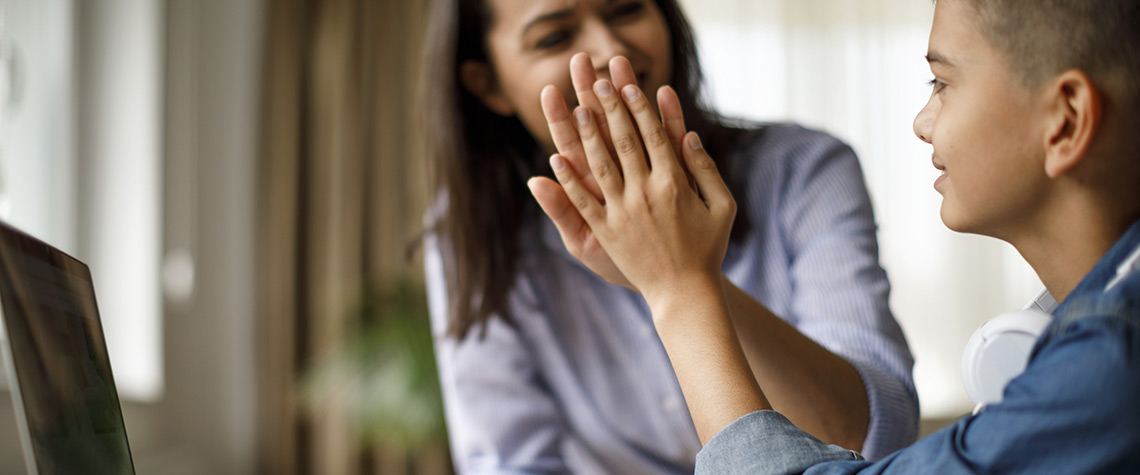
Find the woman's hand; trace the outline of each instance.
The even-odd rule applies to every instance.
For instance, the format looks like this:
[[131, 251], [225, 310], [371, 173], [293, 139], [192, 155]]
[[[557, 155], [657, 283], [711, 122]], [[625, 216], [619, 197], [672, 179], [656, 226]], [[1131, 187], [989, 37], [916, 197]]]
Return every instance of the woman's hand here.
[[[697, 281], [719, 283], [721, 265], [735, 213], [735, 203], [711, 159], [703, 149], [695, 133], [685, 134], [681, 148], [687, 168], [692, 174], [700, 194], [691, 188], [685, 171], [678, 162], [673, 144], [661, 120], [657, 118], [647, 97], [634, 84], [627, 84], [619, 92], [610, 81], [604, 79], [594, 82], [592, 94], [604, 111], [604, 117], [618, 162], [613, 159], [600, 122], [586, 106], [579, 106], [573, 113], [579, 139], [591, 172], [602, 194], [601, 200], [590, 191], [562, 154], [551, 156], [551, 165], [569, 200], [589, 230], [576, 230], [587, 237], [584, 242], [596, 242], [632, 287], [640, 291], [652, 308], [657, 300], [684, 294], [686, 288]], [[552, 93], [548, 87], [543, 98]]]
[[[613, 263], [579, 212], [571, 203], [564, 189], [556, 182], [544, 177], [534, 177], [527, 183], [538, 203], [555, 224], [568, 251], [594, 272], [611, 283], [637, 290]], [[582, 178], [583, 186], [600, 201], [604, 198], [589, 167], [578, 129], [557, 88], [546, 88], [541, 97], [543, 109], [558, 151], [578, 177]], [[600, 137], [610, 153], [614, 152], [609, 133], [609, 124], [599, 100], [593, 92], [593, 86], [597, 79], [593, 65], [588, 55], [581, 53], [572, 58], [570, 65], [572, 80], [579, 103], [589, 111], [598, 127]], [[682, 111], [678, 98], [671, 88], [663, 87], [658, 92], [658, 104], [664, 129], [677, 155], [682, 155], [681, 143], [686, 133]], [[636, 76], [628, 60], [623, 57], [615, 57], [610, 61], [609, 72], [613, 83], [618, 89], [636, 83]]]

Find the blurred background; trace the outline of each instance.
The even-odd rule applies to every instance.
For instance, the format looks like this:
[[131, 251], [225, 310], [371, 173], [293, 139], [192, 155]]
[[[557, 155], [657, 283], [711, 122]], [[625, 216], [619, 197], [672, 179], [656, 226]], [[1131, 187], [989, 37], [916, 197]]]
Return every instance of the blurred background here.
[[[448, 473], [450, 469], [440, 414], [419, 264], [408, 246], [418, 234], [426, 196], [422, 137], [416, 103], [426, 2], [419, 0], [0, 0], [0, 217], [80, 258], [91, 267], [138, 473], [166, 474]], [[972, 408], [960, 384], [959, 357], [967, 337], [982, 321], [1031, 299], [1041, 284], [1011, 248], [995, 241], [952, 233], [940, 224], [929, 147], [912, 136], [910, 122], [929, 96], [925, 49], [933, 8], [929, 1], [905, 0], [682, 0], [697, 31], [710, 100], [725, 114], [765, 121], [798, 121], [844, 138], [859, 153], [880, 224], [881, 253], [893, 285], [892, 305], [917, 359], [915, 373], [927, 432]], [[0, 377], [0, 473], [23, 473], [11, 401]]]

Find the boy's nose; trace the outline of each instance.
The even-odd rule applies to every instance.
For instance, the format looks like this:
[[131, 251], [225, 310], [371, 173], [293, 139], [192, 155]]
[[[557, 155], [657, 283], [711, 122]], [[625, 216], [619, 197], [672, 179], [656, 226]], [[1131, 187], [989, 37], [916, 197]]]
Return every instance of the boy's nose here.
[[913, 130], [916, 136], [924, 142], [931, 143], [931, 130], [935, 113], [934, 109], [938, 106], [935, 104], [936, 98], [932, 97], [923, 109], [919, 111], [913, 122]]

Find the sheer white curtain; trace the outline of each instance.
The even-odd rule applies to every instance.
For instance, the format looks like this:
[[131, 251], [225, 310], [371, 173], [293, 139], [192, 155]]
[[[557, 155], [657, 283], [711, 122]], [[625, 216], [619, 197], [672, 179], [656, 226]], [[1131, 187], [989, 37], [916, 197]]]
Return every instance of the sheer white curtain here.
[[1003, 311], [1019, 308], [1042, 287], [1034, 274], [1010, 246], [992, 239], [957, 234], [944, 228], [938, 214], [941, 198], [931, 186], [938, 173], [931, 164], [931, 147], [915, 138], [910, 123], [929, 97], [930, 74], [924, 59], [933, 11], [933, 2], [919, 0], [681, 0], [696, 30], [710, 97], [720, 111], [729, 115], [766, 121], [794, 121], [832, 133], [852, 145], [860, 157], [877, 215], [882, 260], [893, 285], [891, 304], [916, 357], [915, 375], [924, 418], [957, 416], [972, 408], [961, 384], [960, 357], [967, 338], [979, 324]]

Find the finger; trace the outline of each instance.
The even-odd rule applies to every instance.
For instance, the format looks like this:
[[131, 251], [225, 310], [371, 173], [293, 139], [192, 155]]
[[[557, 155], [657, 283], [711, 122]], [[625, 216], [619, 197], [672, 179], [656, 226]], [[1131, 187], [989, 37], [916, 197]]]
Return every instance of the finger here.
[[633, 68], [629, 60], [623, 56], [615, 56], [610, 59], [608, 66], [611, 81], [616, 91], [622, 91], [626, 85], [631, 85], [640, 86], [637, 81], [636, 73]]
[[620, 196], [623, 189], [623, 180], [621, 172], [610, 154], [605, 142], [602, 138], [596, 122], [587, 108], [580, 105], [573, 113], [578, 125], [579, 134], [583, 144], [583, 150], [589, 164], [590, 173], [600, 188], [605, 203]]
[[597, 197], [602, 199], [602, 193], [594, 178], [589, 172], [589, 166], [583, 150], [578, 131], [566, 107], [563, 95], [556, 87], [548, 85], [542, 91], [540, 95], [543, 112], [555, 146], [558, 152], [564, 156], [569, 164], [582, 179], [583, 186]]
[[629, 116], [626, 105], [610, 81], [603, 79], [595, 82], [594, 89], [595, 93], [602, 105], [607, 120], [614, 149], [620, 163], [625, 180], [625, 190], [631, 186], [640, 187], [649, 172], [644, 156], [641, 138]]
[[604, 224], [605, 210], [595, 197], [585, 189], [572, 169], [568, 167], [563, 157], [555, 153], [550, 159], [551, 166], [559, 183], [566, 193], [569, 200], [585, 221], [592, 226], [596, 224], [600, 225]]
[[683, 162], [684, 151], [681, 149], [686, 132], [681, 104], [675, 90], [668, 86], [663, 86], [657, 90], [658, 107], [663, 125], [679, 161], [681, 161], [690, 186], [693, 190], [697, 188], [695, 180]]
[[590, 229], [584, 218], [574, 206], [563, 188], [555, 181], [545, 177], [534, 177], [527, 181], [528, 187], [543, 211], [552, 221], [557, 229], [564, 244], [571, 255], [577, 256], [581, 254], [582, 246], [589, 234]]
[[541, 92], [541, 106], [556, 149], [560, 154], [567, 155], [581, 154], [581, 142], [576, 128], [573, 123], [561, 92], [555, 86], [547, 85]]
[[686, 127], [684, 122], [683, 113], [680, 102], [675, 90], [668, 86], [663, 86], [657, 90], [657, 101], [662, 123], [678, 157], [683, 155], [681, 148], [682, 143], [686, 133]]
[[601, 104], [595, 95], [592, 88], [597, 79], [595, 67], [592, 62], [592, 58], [587, 53], [578, 53], [571, 58], [570, 66], [571, 78], [579, 104], [591, 111], [598, 126], [601, 135], [606, 143], [610, 143], [608, 125], [604, 119], [605, 115]]
[[716, 167], [715, 163], [704, 149], [697, 134], [692, 131], [685, 136], [684, 159], [688, 167], [697, 183], [701, 196], [710, 210], [719, 211], [724, 211], [730, 208], [735, 211], [735, 203], [728, 188]]
[[637, 85], [636, 73], [633, 69], [631, 64], [628, 59], [622, 56], [614, 56], [609, 63], [609, 68], [611, 79], [616, 89], [620, 91], [627, 85]]
[[627, 85], [622, 90], [622, 96], [641, 134], [645, 149], [649, 156], [653, 174], [687, 181], [678, 159], [662, 124], [653, 110], [648, 99], [636, 85]]

